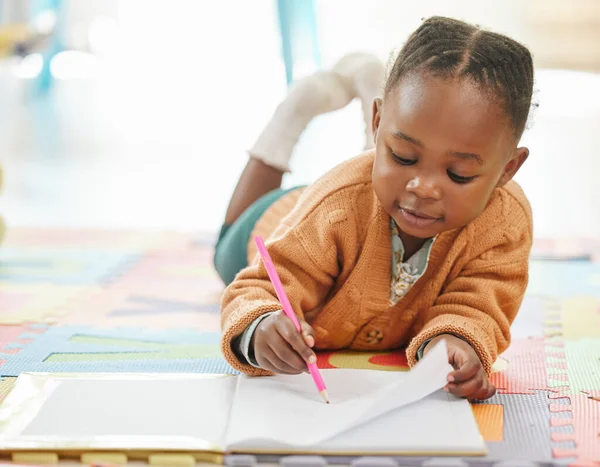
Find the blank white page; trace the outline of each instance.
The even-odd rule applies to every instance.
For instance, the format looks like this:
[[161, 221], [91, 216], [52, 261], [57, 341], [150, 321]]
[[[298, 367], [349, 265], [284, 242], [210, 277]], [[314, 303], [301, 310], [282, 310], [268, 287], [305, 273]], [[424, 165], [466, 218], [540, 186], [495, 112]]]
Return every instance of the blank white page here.
[[262, 446], [271, 442], [298, 447], [319, 445], [345, 431], [362, 424], [370, 425], [370, 421], [388, 412], [415, 402], [442, 388], [451, 369], [448, 363], [445, 342], [440, 342], [410, 372], [402, 373], [358, 370], [324, 370], [322, 374], [328, 388], [331, 404], [325, 404], [321, 399], [309, 375], [281, 376], [262, 378], [239, 377], [227, 439], [228, 447], [233, 448], [241, 445], [248, 446], [253, 444]]
[[[126, 375], [113, 374], [101, 379], [94, 375], [66, 378], [48, 375], [48, 382], [55, 385], [39, 409], [26, 424], [18, 437], [22, 441], [32, 442], [40, 448], [45, 443], [54, 443], [63, 446], [70, 446], [137, 449], [154, 448], [206, 449], [208, 443], [224, 449], [224, 438], [236, 381], [233, 377], [209, 378], [198, 375], [153, 375], [130, 377]], [[20, 391], [18, 382], [14, 391]]]
[[466, 400], [457, 398], [439, 390], [424, 399], [384, 414], [368, 423], [359, 426], [324, 442], [321, 447], [327, 452], [338, 453], [354, 450], [358, 452], [391, 453], [414, 455], [486, 455], [486, 447], [473, 414], [470, 404]]
[[439, 456], [447, 455], [476, 456], [486, 454], [486, 447], [469, 404], [466, 400], [457, 398], [440, 390], [419, 401], [386, 413], [368, 423], [360, 425], [321, 443], [307, 448], [266, 440], [251, 440], [238, 444], [234, 450], [238, 452], [261, 452], [276, 451], [290, 453], [302, 453], [311, 452], [332, 455], [356, 455], [373, 454]]

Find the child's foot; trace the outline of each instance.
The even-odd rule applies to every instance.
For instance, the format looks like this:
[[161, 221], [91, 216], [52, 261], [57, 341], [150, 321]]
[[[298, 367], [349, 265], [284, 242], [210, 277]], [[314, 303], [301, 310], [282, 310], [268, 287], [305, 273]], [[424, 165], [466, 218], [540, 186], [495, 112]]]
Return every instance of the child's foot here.
[[377, 57], [371, 54], [357, 52], [349, 54], [341, 58], [331, 70], [337, 73], [344, 81], [347, 88], [351, 90], [353, 97], [358, 97], [361, 101], [365, 126], [366, 139], [365, 144], [365, 150], [374, 147], [374, 140], [372, 128], [372, 118], [373, 102], [375, 98], [381, 95], [385, 71], [384, 65]]
[[284, 172], [289, 171], [289, 160], [300, 135], [311, 120], [317, 115], [343, 108], [353, 99], [353, 95], [339, 75], [330, 71], [320, 71], [300, 80], [292, 85], [285, 100], [279, 105], [270, 121], [260, 135], [253, 147], [249, 150], [250, 156]]

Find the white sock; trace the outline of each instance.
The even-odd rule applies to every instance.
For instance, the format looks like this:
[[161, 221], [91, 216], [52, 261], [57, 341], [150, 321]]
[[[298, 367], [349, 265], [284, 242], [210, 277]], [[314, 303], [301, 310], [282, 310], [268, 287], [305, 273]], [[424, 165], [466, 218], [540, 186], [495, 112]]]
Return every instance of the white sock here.
[[372, 118], [373, 102], [376, 97], [380, 97], [382, 93], [383, 82], [385, 75], [385, 68], [382, 62], [374, 55], [365, 53], [358, 52], [349, 54], [341, 58], [331, 70], [336, 73], [343, 79], [347, 86], [352, 92], [354, 97], [358, 97], [361, 101], [365, 126], [365, 150], [374, 147], [374, 138], [372, 128]]
[[319, 71], [295, 83], [291, 87], [285, 100], [279, 104], [273, 116], [258, 138], [254, 145], [249, 151], [250, 156], [284, 172], [289, 171], [289, 161], [294, 147], [303, 131], [311, 120], [317, 115], [340, 109], [346, 106], [354, 97], [343, 81], [337, 74], [330, 71]]

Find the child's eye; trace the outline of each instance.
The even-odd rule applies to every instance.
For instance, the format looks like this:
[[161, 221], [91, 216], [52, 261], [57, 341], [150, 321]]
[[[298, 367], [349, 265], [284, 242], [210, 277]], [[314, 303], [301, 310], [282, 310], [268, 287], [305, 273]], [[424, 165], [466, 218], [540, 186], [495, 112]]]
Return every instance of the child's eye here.
[[412, 165], [416, 163], [416, 160], [415, 160], [404, 158], [392, 152], [392, 156], [395, 161], [402, 165], [408, 166]]
[[475, 179], [477, 177], [473, 176], [469, 177], [464, 177], [456, 174], [450, 171], [447, 171], [448, 175], [453, 182], [460, 184], [465, 184]]

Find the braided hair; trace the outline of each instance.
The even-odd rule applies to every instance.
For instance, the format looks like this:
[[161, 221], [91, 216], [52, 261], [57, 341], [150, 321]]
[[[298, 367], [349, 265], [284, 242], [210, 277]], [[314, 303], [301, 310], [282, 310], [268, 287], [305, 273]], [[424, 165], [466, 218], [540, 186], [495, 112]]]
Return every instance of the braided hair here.
[[476, 26], [454, 19], [442, 17], [431, 17], [423, 22], [419, 28], [412, 34], [399, 53], [390, 71], [385, 85], [384, 96], [392, 90], [404, 76], [411, 72], [422, 71], [445, 78], [469, 78], [501, 100], [513, 126], [516, 139], [520, 139], [526, 125], [532, 99], [534, 74], [532, 57], [528, 49], [519, 43], [501, 34], [483, 30]]

